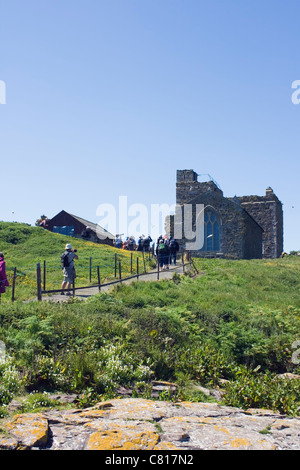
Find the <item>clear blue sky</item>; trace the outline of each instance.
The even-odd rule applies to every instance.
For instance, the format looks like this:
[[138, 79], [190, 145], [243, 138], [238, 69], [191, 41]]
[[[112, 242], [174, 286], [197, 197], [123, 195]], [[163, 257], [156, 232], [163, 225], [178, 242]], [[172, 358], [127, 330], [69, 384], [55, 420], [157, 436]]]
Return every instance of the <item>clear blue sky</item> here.
[[209, 174], [220, 184], [225, 196], [263, 194], [270, 185], [284, 205], [285, 251], [300, 249], [300, 161], [299, 156], [300, 106], [292, 103], [292, 81], [300, 80], [299, 43], [300, 0], [121, 0], [1, 0], [0, 7], [0, 79], [6, 83], [6, 104], [0, 106], [1, 209], [0, 220], [14, 220], [31, 224], [43, 213], [50, 218], [63, 209], [98, 223], [96, 211], [99, 204], [108, 203], [118, 206], [118, 196], [128, 196], [128, 204], [140, 203], [145, 205], [175, 202], [176, 170], [188, 168], [202, 174]]

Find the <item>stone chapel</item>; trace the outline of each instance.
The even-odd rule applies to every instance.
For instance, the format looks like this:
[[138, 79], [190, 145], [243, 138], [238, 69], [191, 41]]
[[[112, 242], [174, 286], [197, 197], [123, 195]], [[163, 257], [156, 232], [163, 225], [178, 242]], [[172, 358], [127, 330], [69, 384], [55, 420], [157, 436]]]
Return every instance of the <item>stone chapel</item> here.
[[[210, 176], [206, 182], [198, 181], [198, 174], [193, 170], [177, 170], [176, 204], [182, 214], [187, 204], [192, 208], [193, 216], [192, 227], [196, 226], [197, 205], [204, 207], [204, 214], [202, 213], [203, 228], [202, 247], [194, 251], [193, 256], [206, 257], [219, 257], [236, 259], [269, 258], [278, 258], [283, 250], [283, 215], [282, 204], [271, 188], [267, 188], [265, 196], [258, 196], [224, 197], [223, 192], [215, 181]], [[185, 249], [189, 241], [185, 236], [184, 218], [180, 215], [181, 221], [180, 230], [181, 236], [177, 238], [180, 245]], [[179, 220], [176, 216], [171, 215], [168, 222], [169, 232], [172, 237], [180, 232], [174, 226]]]

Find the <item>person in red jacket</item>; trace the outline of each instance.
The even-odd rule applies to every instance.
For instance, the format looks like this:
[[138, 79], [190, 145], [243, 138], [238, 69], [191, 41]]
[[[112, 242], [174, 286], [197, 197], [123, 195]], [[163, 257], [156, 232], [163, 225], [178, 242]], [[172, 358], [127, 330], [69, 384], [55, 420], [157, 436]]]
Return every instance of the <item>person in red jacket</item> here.
[[4, 256], [2, 252], [0, 252], [0, 295], [6, 291], [6, 287], [9, 287], [9, 283], [7, 279], [6, 270], [5, 265]]

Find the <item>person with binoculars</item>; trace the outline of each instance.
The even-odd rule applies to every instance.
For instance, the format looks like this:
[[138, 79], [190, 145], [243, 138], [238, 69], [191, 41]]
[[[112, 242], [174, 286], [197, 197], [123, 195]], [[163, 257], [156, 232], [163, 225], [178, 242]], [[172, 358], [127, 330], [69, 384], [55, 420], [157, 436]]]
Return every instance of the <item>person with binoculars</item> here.
[[[62, 254], [61, 259], [64, 278], [62, 284], [61, 289], [64, 290], [62, 291], [67, 290], [66, 295], [71, 295], [69, 291], [71, 288], [71, 286], [74, 282], [76, 275], [74, 263], [74, 259], [76, 260], [79, 258], [76, 254], [77, 250], [73, 249], [71, 244], [67, 244], [65, 248], [65, 252]], [[64, 292], [61, 292], [61, 295], [65, 295]]]

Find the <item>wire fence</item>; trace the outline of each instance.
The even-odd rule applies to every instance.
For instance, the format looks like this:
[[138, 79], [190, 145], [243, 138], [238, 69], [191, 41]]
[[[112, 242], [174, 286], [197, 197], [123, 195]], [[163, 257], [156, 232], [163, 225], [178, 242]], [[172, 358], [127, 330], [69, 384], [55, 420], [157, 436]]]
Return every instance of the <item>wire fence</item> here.
[[[71, 291], [75, 297], [76, 291], [83, 289], [98, 288], [99, 293], [102, 287], [119, 283], [129, 279], [138, 278], [147, 274], [156, 275], [158, 280], [162, 269], [160, 265], [158, 257], [153, 251], [145, 252], [133, 252], [125, 254], [121, 251], [105, 258], [90, 257], [86, 257], [76, 261], [75, 275], [72, 280]], [[10, 298], [11, 302], [19, 299], [24, 300], [21, 292], [27, 289], [27, 297], [36, 295], [38, 300], [42, 300], [42, 296], [46, 294], [58, 294], [65, 290], [61, 288], [57, 288], [57, 284], [62, 282], [62, 268], [60, 260], [54, 259], [40, 261], [34, 266], [26, 266], [10, 268], [7, 269], [7, 278], [11, 292]], [[177, 259], [181, 261], [181, 265], [185, 270], [185, 266], [192, 264], [192, 259], [189, 252], [182, 252], [177, 255]], [[173, 261], [169, 258], [167, 265]]]

